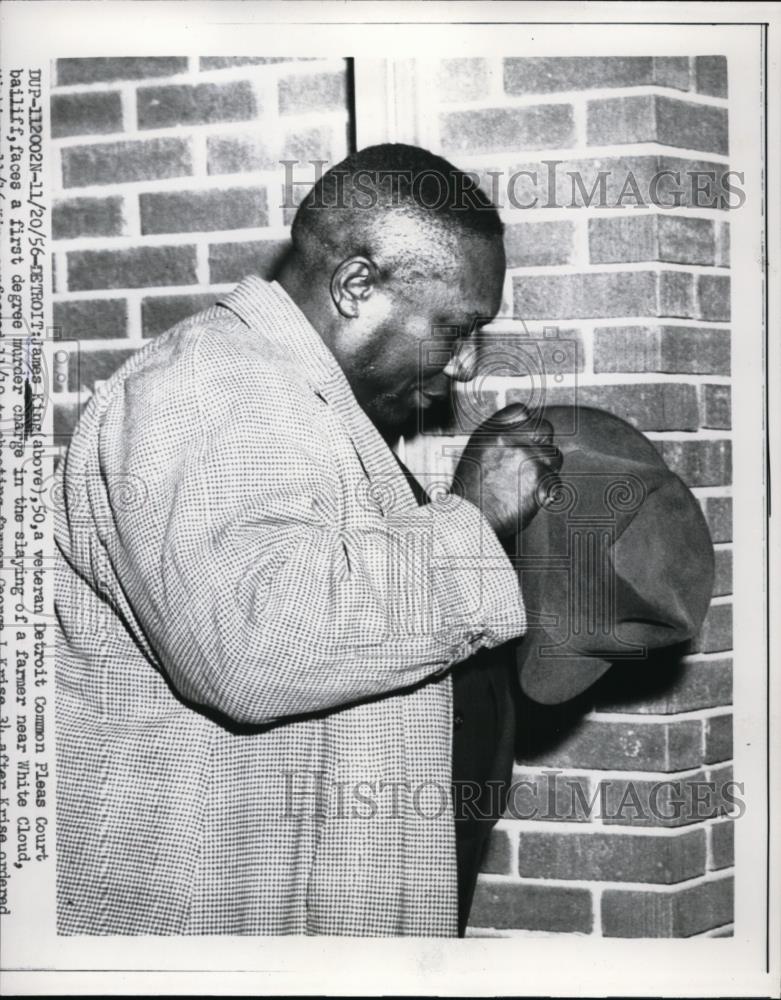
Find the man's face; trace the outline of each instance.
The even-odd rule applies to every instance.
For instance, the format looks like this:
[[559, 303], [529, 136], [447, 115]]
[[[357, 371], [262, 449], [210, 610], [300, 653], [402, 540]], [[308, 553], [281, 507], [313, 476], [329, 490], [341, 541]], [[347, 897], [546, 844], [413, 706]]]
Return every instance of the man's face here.
[[500, 308], [505, 265], [502, 240], [491, 240], [475, 239], [465, 247], [455, 273], [448, 279], [420, 280], [376, 290], [369, 320], [359, 347], [350, 360], [348, 376], [357, 399], [377, 427], [387, 438], [416, 429], [419, 411], [444, 408], [453, 381], [466, 381], [474, 376], [474, 339], [479, 327], [492, 319]]

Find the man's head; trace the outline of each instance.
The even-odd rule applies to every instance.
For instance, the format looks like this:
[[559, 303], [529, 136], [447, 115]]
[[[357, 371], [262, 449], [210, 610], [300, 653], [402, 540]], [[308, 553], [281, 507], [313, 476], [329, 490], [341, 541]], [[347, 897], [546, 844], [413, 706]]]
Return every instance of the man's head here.
[[386, 143], [356, 152], [324, 174], [300, 205], [292, 227], [292, 253], [279, 279], [324, 339], [344, 371], [361, 406], [386, 437], [401, 432], [418, 411], [447, 398], [450, 381], [472, 378], [474, 351], [464, 342], [499, 310], [505, 266], [501, 223], [495, 208], [477, 186], [476, 180], [440, 157], [413, 146]]

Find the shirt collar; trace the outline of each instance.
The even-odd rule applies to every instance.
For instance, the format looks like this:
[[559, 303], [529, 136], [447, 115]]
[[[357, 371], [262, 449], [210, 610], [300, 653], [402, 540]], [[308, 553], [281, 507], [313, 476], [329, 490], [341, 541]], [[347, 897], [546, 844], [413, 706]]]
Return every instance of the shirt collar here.
[[219, 299], [219, 304], [228, 308], [252, 329], [258, 329], [271, 339], [281, 344], [294, 355], [303, 374], [316, 391], [345, 377], [336, 359], [310, 322], [277, 281], [268, 282], [256, 275], [249, 275], [242, 280], [234, 290]]

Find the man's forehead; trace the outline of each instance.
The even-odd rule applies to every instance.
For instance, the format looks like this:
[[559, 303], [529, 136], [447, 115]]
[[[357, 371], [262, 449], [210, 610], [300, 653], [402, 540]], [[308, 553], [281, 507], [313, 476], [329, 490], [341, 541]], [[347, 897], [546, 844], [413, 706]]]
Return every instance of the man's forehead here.
[[418, 260], [417, 273], [412, 284], [402, 285], [400, 291], [413, 307], [438, 318], [461, 326], [490, 321], [500, 308], [505, 270], [504, 248], [500, 237], [489, 239], [467, 235], [461, 240], [446, 241], [443, 246], [439, 244], [430, 232], [426, 246]]

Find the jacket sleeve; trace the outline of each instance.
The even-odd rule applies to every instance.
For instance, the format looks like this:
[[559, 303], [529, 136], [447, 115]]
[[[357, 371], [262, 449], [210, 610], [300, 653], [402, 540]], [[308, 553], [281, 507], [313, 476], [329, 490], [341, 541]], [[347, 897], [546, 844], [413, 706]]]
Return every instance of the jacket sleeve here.
[[[149, 497], [141, 510], [113, 510], [118, 546], [117, 565], [141, 628], [169, 678], [183, 696], [242, 723], [257, 724], [341, 706], [404, 688], [445, 670], [483, 646], [493, 646], [525, 632], [525, 616], [517, 578], [498, 541], [477, 508], [456, 497], [420, 508], [381, 511], [373, 501], [371, 487], [356, 501], [366, 506], [365, 527], [344, 516], [346, 500], [315, 398], [279, 374], [269, 373], [261, 394], [243, 392], [239, 406], [202, 407], [183, 433], [182, 447], [173, 448], [159, 488], [148, 474]], [[145, 439], [143, 423], [124, 421], [131, 435], [122, 452], [125, 473], [146, 475], [135, 456], [146, 453], [132, 442]]]

